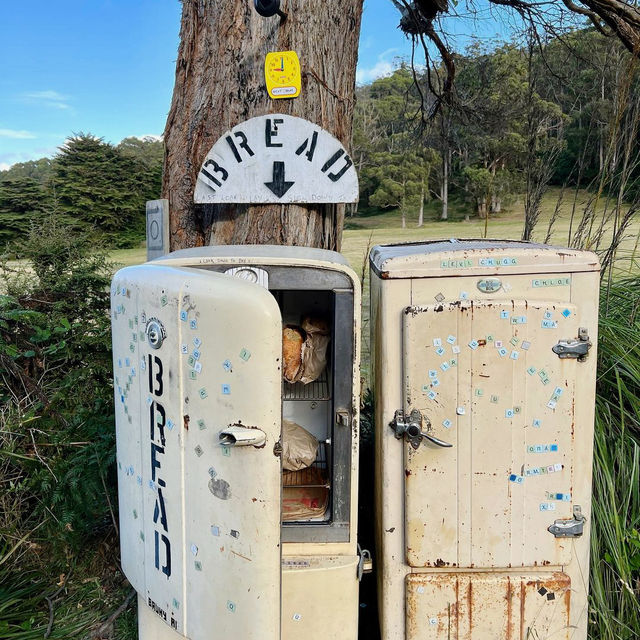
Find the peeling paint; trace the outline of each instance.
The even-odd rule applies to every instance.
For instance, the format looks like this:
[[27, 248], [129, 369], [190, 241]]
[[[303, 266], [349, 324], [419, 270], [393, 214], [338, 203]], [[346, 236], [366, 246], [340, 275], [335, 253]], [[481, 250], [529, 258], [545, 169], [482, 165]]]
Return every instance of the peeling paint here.
[[228, 482], [223, 479], [219, 478], [211, 478], [208, 484], [209, 489], [212, 494], [216, 497], [222, 500], [227, 500], [231, 498], [231, 488]]

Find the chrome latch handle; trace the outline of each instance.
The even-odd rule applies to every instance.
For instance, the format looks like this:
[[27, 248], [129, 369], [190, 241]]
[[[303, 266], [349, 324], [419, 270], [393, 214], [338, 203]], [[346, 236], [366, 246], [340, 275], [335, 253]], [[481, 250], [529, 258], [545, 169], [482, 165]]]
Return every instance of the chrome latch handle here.
[[578, 338], [574, 339], [568, 339], [560, 340], [557, 344], [552, 347], [552, 351], [562, 359], [576, 359], [580, 362], [585, 361], [592, 344], [589, 337], [587, 328], [581, 327], [578, 332]]
[[[422, 414], [419, 410], [413, 409], [407, 417], [403, 409], [395, 411], [394, 419], [389, 425], [394, 431], [397, 440], [406, 436], [409, 442], [414, 449], [418, 449], [423, 439], [425, 439], [434, 444], [441, 447], [452, 447], [453, 445], [439, 439], [431, 434], [431, 424], [428, 418]], [[426, 423], [426, 431], [422, 431], [423, 421]]]
[[434, 444], [441, 447], [448, 448], [454, 446], [450, 443], [448, 443], [428, 433], [421, 432], [422, 437], [425, 438]]

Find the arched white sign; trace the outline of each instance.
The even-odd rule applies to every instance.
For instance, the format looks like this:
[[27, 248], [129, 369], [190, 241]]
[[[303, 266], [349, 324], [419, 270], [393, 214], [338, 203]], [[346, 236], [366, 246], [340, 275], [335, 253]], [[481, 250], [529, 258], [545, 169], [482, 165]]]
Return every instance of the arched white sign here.
[[194, 203], [338, 203], [357, 202], [359, 193], [357, 174], [350, 157], [341, 143], [324, 129], [307, 120], [283, 114], [270, 114], [249, 119], [223, 134], [207, 155], [198, 175], [194, 196]]

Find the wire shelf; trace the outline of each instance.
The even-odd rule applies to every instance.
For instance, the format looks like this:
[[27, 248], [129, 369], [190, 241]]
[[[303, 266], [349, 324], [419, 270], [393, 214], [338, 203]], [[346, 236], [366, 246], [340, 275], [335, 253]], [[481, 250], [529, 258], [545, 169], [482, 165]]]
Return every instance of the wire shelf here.
[[284, 523], [319, 521], [326, 520], [330, 502], [330, 482], [328, 458], [327, 459], [329, 441], [319, 443], [316, 460], [309, 467], [296, 471], [283, 471], [282, 510], [282, 519]]
[[317, 401], [330, 400], [330, 395], [326, 369], [325, 369], [319, 378], [312, 382], [305, 384], [301, 382], [293, 383], [284, 382], [283, 389], [283, 400], [294, 400]]
[[326, 488], [330, 488], [330, 483], [328, 471], [328, 451], [329, 443], [325, 441], [319, 441], [317, 455], [315, 460], [309, 467], [296, 471], [283, 471], [283, 488], [321, 487]]

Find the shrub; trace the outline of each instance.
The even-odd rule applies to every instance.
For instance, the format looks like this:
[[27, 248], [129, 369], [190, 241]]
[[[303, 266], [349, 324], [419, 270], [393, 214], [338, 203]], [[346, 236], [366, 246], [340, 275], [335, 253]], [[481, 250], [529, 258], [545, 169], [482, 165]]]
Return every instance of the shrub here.
[[115, 452], [114, 442], [109, 310], [109, 285], [111, 269], [104, 252], [85, 236], [78, 235], [50, 220], [40, 229], [32, 229], [26, 241], [13, 249], [22, 259], [16, 263], [0, 262], [0, 434], [1, 492], [5, 509], [0, 519], [0, 537], [18, 540], [31, 530], [36, 529], [31, 541], [72, 547], [109, 522], [115, 483], [113, 467]]

